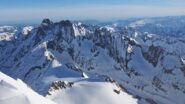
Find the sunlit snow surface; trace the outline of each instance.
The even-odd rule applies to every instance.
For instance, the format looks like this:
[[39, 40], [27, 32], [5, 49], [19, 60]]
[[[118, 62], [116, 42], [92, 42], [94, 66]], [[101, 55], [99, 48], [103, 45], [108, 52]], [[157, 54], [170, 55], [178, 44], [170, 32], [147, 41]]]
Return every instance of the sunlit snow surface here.
[[62, 102], [64, 102], [64, 104], [137, 104], [137, 100], [130, 95], [122, 91], [121, 90], [120, 94], [115, 93], [114, 90], [120, 90], [117, 86], [110, 83], [104, 82], [94, 82], [83, 81], [75, 83], [73, 87], [71, 88], [66, 89], [57, 91], [52, 94], [51, 96], [47, 96], [47, 97], [60, 104]]
[[[124, 92], [118, 87], [114, 84], [113, 84], [106, 82], [90, 81], [84, 80], [75, 83], [73, 87], [72, 88], [62, 89], [57, 91], [52, 92], [52, 95], [47, 95], [45, 99], [43, 96], [39, 95], [28, 87], [27, 85], [23, 83], [20, 79], [16, 80], [13, 79], [0, 72], [0, 104], [49, 104], [55, 104], [56, 101], [56, 104], [104, 104], [137, 104], [137, 100], [130, 95]], [[113, 91], [116, 90], [121, 91], [118, 95], [117, 93]], [[51, 101], [52, 99], [53, 101], [55, 102]], [[47, 99], [51, 99], [51, 100], [50, 100]]]
[[49, 100], [38, 94], [31, 89], [23, 82], [19, 79], [15, 80], [11, 78], [0, 72], [0, 104], [56, 104], [50, 100]]

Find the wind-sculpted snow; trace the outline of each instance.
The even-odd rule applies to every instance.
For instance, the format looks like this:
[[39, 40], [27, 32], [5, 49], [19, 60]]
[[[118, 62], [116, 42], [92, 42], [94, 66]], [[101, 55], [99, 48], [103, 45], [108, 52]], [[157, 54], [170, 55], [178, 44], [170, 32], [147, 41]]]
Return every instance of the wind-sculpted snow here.
[[[137, 104], [185, 104], [185, 84], [184, 80], [185, 74], [185, 65], [184, 61], [185, 49], [185, 40], [182, 38], [166, 36], [166, 37], [150, 33], [137, 30], [132, 27], [110, 26], [93, 26], [67, 20], [54, 23], [48, 19], [45, 19], [39, 27], [32, 29], [28, 35], [23, 35], [18, 38], [7, 43], [2, 41], [5, 45], [0, 46], [1, 49], [0, 64], [1, 71], [15, 78], [19, 78], [23, 80], [37, 92], [52, 99], [57, 102], [61, 102], [60, 97], [65, 100], [69, 97], [74, 97], [74, 99], [69, 102], [69, 104], [74, 103], [78, 97], [78, 93], [82, 93], [82, 99], [86, 99], [84, 94], [89, 91], [92, 86], [93, 94], [88, 97], [92, 97], [91, 101], [97, 102], [98, 97], [95, 93], [104, 93], [106, 98], [99, 96], [103, 99], [108, 99], [106, 104], [112, 103], [110, 97], [114, 96], [115, 93], [110, 90], [114, 87], [110, 84], [105, 82], [104, 78], [105, 76], [109, 77], [115, 81], [123, 91], [124, 94], [126, 92], [138, 99]], [[65, 81], [74, 83], [74, 87], [69, 87], [67, 84], [67, 90], [55, 85], [66, 85], [62, 82], [67, 82]], [[124, 97], [122, 94], [113, 99], [114, 103], [119, 102], [123, 102]], [[99, 84], [96, 79], [94, 84], [88, 80], [97, 78], [103, 82]], [[93, 88], [99, 88], [98, 86], [104, 87], [100, 90], [96, 91]], [[48, 96], [48, 91], [52, 91]], [[107, 87], [104, 85], [111, 86], [113, 87]], [[88, 87], [85, 85], [90, 83]], [[50, 86], [54, 84], [54, 88]], [[80, 84], [86, 82], [84, 86], [83, 84]], [[83, 89], [84, 93], [80, 91]], [[87, 103], [86, 101], [81, 103]]]

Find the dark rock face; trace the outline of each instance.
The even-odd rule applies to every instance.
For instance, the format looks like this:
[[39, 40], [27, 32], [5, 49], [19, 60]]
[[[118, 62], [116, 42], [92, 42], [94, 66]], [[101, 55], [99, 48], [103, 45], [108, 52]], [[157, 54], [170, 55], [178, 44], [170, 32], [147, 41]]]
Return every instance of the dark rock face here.
[[157, 104], [154, 100], [147, 98], [149, 99], [144, 99], [150, 104]]
[[164, 92], [166, 92], [166, 90], [161, 86], [164, 84], [159, 78], [155, 76], [153, 79], [152, 84], [158, 89]]
[[68, 20], [64, 20], [58, 23], [61, 24], [63, 26], [67, 26], [71, 27], [73, 25], [71, 21]]
[[112, 83], [116, 83], [116, 81], [112, 79], [112, 78], [108, 76], [103, 76], [105, 77], [105, 81], [108, 82]]
[[51, 49], [55, 50], [57, 46], [56, 42], [53, 40], [48, 42], [47, 43], [47, 49]]
[[152, 63], [154, 67], [156, 67], [158, 63], [158, 61], [160, 57], [163, 53], [164, 51], [161, 47], [157, 46], [152, 46], [154, 45], [150, 46], [147, 52], [143, 52], [143, 55], [146, 60], [150, 63]]
[[48, 26], [54, 23], [49, 19], [47, 19], [49, 18], [45, 19], [42, 21], [42, 25], [46, 25]]
[[59, 38], [60, 38], [67, 42], [67, 43], [71, 43], [72, 41], [75, 37], [75, 32], [74, 31], [72, 22], [71, 22], [69, 20], [63, 21], [62, 21], [56, 24], [59, 25], [59, 31], [60, 29], [59, 34], [60, 34]]
[[51, 95], [52, 92], [56, 90], [64, 89], [72, 87], [74, 83], [72, 82], [60, 81], [56, 81], [52, 83], [48, 91], [47, 95]]
[[120, 91], [115, 89], [113, 91], [118, 94], [120, 94]]

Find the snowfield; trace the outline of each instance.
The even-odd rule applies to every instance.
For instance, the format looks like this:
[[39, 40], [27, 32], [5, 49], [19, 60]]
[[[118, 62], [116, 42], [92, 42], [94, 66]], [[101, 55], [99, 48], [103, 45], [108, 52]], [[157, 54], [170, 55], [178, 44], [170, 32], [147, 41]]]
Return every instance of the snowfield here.
[[[75, 83], [73, 87], [72, 85], [72, 88], [68, 88], [63, 90], [64, 89], [57, 91], [53, 92], [51, 96], [47, 96], [47, 98], [51, 99], [57, 103], [59, 104], [63, 102], [65, 104], [137, 104], [137, 99], [134, 98], [126, 93], [122, 91], [121, 90], [121, 89], [114, 85], [110, 83], [104, 82], [96, 82], [80, 81], [82, 82]], [[115, 90], [119, 92], [120, 90], [120, 93], [119, 94], [113, 91]], [[70, 99], [72, 98], [73, 100]]]
[[[47, 95], [46, 98], [38, 94], [31, 89], [23, 82], [19, 79], [15, 80], [0, 72], [0, 104], [16, 104], [14, 103], [21, 104], [70, 104], [118, 104], [123, 104], [121, 103], [128, 104], [137, 104], [137, 99], [136, 99], [124, 92], [117, 86], [114, 84], [106, 82], [98, 82], [92, 81], [94, 82], [87, 81], [83, 81], [75, 83], [71, 88], [57, 90], [49, 93], [52, 93], [52, 95]], [[116, 91], [120, 92], [119, 93], [119, 94], [115, 92]]]
[[55, 103], [50, 100], [49, 100], [38, 94], [31, 89], [23, 82], [19, 79], [15, 80], [9, 77], [1, 72], [0, 73], [0, 104], [57, 104]]

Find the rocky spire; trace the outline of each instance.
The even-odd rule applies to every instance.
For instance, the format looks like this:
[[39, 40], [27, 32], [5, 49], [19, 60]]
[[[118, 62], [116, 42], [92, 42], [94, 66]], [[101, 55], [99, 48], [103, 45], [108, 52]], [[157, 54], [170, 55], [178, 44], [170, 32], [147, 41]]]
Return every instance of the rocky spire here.
[[47, 18], [45, 19], [43, 19], [42, 24], [44, 26], [48, 26], [54, 23], [49, 19]]

